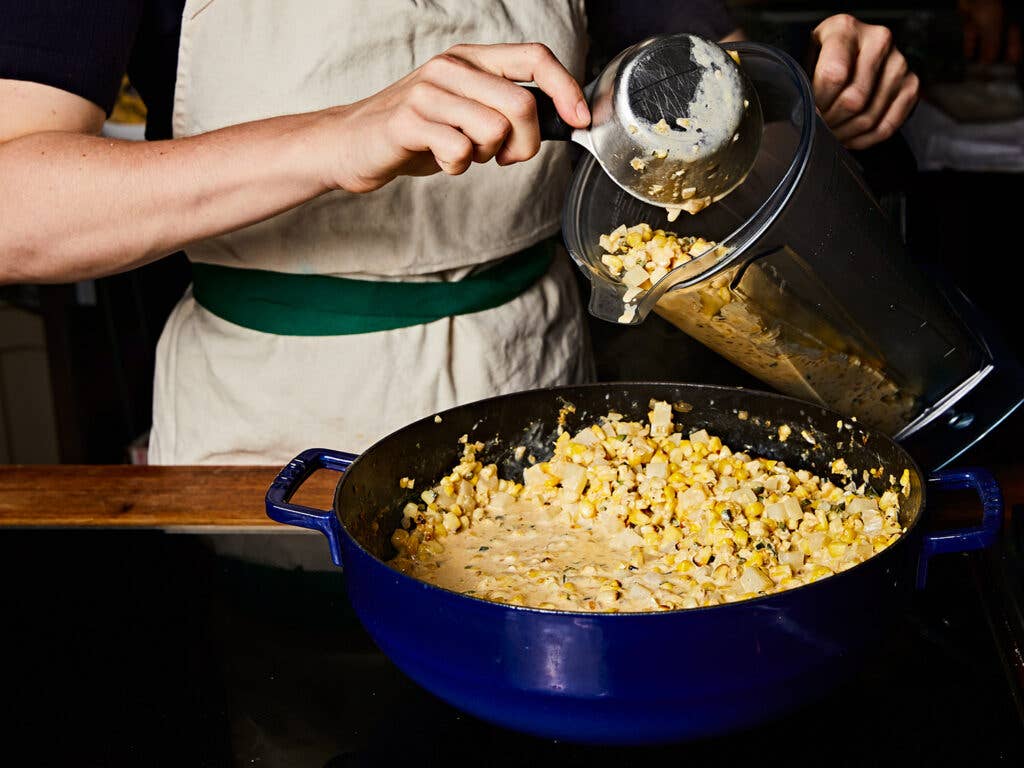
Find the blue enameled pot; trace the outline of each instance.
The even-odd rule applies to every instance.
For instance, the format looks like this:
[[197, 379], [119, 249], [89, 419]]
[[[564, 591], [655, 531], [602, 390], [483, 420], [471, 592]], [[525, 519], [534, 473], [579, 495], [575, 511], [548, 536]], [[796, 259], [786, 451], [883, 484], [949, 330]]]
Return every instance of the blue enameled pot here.
[[[501, 725], [546, 737], [589, 743], [646, 744], [702, 737], [760, 722], [823, 694], [857, 668], [868, 650], [884, 642], [893, 615], [905, 609], [912, 590], [924, 586], [929, 556], [981, 548], [994, 542], [1001, 524], [1002, 500], [993, 477], [979, 468], [944, 471], [925, 480], [912, 458], [888, 437], [853, 425], [836, 427], [842, 417], [819, 406], [770, 393], [699, 385], [637, 383], [593, 385], [526, 391], [458, 407], [397, 430], [359, 456], [326, 449], [305, 450], [282, 470], [265, 497], [268, 515], [280, 522], [321, 531], [327, 537], [334, 563], [344, 565], [349, 598], [367, 631], [396, 665], [425, 688], [463, 710]], [[851, 468], [883, 467], [882, 483], [909, 470], [910, 492], [901, 515], [908, 531], [896, 544], [857, 567], [809, 585], [756, 599], [714, 607], [654, 613], [571, 613], [499, 604], [442, 589], [393, 570], [384, 562], [393, 555], [389, 537], [400, 521], [402, 506], [458, 462], [461, 434], [488, 444], [482, 459], [498, 462], [504, 477], [522, 470], [512, 450], [525, 443], [538, 460], [550, 453], [560, 409], [568, 402], [575, 406], [566, 426], [573, 431], [611, 410], [642, 420], [652, 398], [677, 404], [676, 422], [688, 430], [706, 428], [731, 446], [829, 475], [829, 462], [841, 455]], [[971, 488], [978, 492], [985, 512], [978, 527], [927, 533], [924, 526], [926, 484], [934, 489]], [[293, 505], [288, 501], [307, 476], [320, 467], [342, 472], [331, 511]], [[418, 491], [400, 489], [400, 477], [416, 477]], [[780, 443], [776, 430], [785, 422], [795, 437]], [[808, 429], [816, 446], [796, 437]]]

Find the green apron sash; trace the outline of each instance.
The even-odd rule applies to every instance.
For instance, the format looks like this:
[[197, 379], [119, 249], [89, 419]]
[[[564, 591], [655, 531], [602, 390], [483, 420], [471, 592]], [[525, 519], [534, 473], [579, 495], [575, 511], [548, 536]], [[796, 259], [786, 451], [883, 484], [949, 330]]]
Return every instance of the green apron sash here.
[[253, 330], [279, 335], [308, 336], [356, 334], [388, 330], [432, 322], [445, 317], [482, 311], [508, 302], [521, 294], [547, 272], [554, 254], [554, 240], [546, 240], [495, 265], [455, 282], [378, 282], [320, 275], [295, 274], [193, 263], [193, 294], [199, 304], [222, 319]]

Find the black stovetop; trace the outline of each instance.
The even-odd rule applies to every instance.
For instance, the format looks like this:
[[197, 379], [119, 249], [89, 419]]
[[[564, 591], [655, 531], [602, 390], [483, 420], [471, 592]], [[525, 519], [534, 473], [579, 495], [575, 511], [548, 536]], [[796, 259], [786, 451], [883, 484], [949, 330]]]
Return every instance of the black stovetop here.
[[839, 766], [1024, 764], [1024, 718], [1010, 641], [1014, 622], [1005, 583], [1021, 579], [1018, 541], [1010, 537], [991, 555], [949, 556], [934, 560], [929, 586], [856, 679], [842, 684], [821, 701], [761, 727], [701, 742], [650, 748], [600, 748], [548, 742], [506, 731], [464, 715], [418, 688], [377, 651], [349, 608], [337, 580], [299, 573], [285, 578], [251, 567], [228, 566], [208, 555], [195, 538], [149, 534], [33, 532], [4, 535], [0, 540], [7, 660], [3, 743], [8, 755], [30, 755], [18, 765], [133, 766], [241, 766], [486, 765], [624, 766], [664, 761], [722, 765], [768, 763]]

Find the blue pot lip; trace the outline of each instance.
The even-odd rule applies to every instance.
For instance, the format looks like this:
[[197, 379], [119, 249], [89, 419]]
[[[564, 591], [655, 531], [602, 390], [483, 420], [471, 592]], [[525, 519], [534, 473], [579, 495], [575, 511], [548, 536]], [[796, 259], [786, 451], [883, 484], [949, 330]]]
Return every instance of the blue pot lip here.
[[380, 439], [358, 457], [341, 477], [336, 487], [333, 511], [338, 520], [343, 539], [348, 548], [356, 550], [376, 567], [382, 568], [411, 586], [423, 587], [441, 597], [456, 598], [495, 608], [548, 617], [556, 616], [576, 619], [601, 617], [608, 619], [615, 617], [629, 618], [662, 616], [699, 615], [716, 610], [757, 607], [768, 601], [799, 592], [807, 596], [809, 590], [850, 575], [883, 556], [889, 555], [905, 544], [911, 538], [924, 515], [927, 506], [925, 477], [915, 459], [888, 435], [876, 430], [860, 428], [873, 438], [892, 443], [904, 456], [921, 481], [921, 503], [917, 515], [895, 543], [848, 569], [811, 583], [758, 597], [717, 605], [654, 611], [606, 612], [596, 611], [573, 611], [512, 605], [452, 590], [412, 576], [394, 568], [368, 551], [348, 530], [338, 513], [337, 499], [342, 487], [364, 456], [372, 452], [375, 447], [405, 431], [434, 422], [435, 417], [444, 415], [460, 409], [482, 407], [494, 402], [545, 390], [556, 396], [568, 390], [595, 389], [611, 389], [621, 386], [683, 386], [735, 394], [738, 390], [788, 401], [819, 410], [843, 420], [850, 418], [821, 405], [779, 393], [733, 386], [678, 382], [617, 381], [537, 388], [482, 399], [443, 410], [411, 423]]

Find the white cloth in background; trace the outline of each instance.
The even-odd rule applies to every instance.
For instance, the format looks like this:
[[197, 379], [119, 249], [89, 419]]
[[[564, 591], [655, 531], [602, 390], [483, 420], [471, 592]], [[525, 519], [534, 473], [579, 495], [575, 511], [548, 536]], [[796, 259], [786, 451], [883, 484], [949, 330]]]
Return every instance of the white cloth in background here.
[[926, 171], [948, 170], [982, 172], [1024, 172], [1024, 118], [984, 123], [965, 123], [957, 121], [926, 101], [921, 101], [902, 129], [918, 163], [919, 170]]

